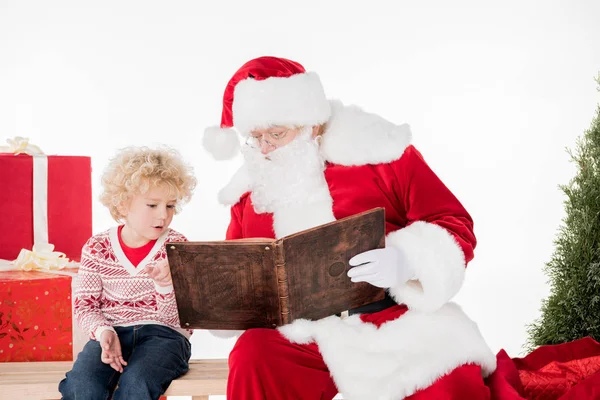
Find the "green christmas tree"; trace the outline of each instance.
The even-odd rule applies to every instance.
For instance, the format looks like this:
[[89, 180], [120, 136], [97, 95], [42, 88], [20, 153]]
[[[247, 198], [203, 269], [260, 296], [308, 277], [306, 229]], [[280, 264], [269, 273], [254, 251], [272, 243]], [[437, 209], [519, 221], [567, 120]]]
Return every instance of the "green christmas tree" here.
[[[567, 151], [578, 168], [575, 177], [566, 185], [561, 185], [561, 190], [566, 194], [565, 207], [566, 214], [555, 241], [555, 250], [551, 260], [545, 265], [545, 273], [550, 277], [551, 293], [541, 306], [542, 316], [528, 327], [529, 338], [527, 346], [530, 350], [541, 345], [562, 343], [590, 336], [596, 340], [600, 340], [600, 104], [590, 128], [577, 140], [575, 152]], [[600, 73], [597, 80], [600, 89]]]

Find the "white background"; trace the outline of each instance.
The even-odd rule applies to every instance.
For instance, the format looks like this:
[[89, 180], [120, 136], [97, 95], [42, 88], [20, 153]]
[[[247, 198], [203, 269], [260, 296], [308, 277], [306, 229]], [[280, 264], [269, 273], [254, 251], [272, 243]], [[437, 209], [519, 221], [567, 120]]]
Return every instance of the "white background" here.
[[[478, 324], [494, 353], [504, 347], [512, 357], [521, 355], [526, 336], [526, 325], [538, 317], [541, 300], [550, 292], [542, 269], [554, 250], [553, 240], [564, 215], [563, 196], [557, 185], [567, 183], [575, 170], [565, 151], [590, 124], [600, 99], [594, 79], [600, 69], [600, 1], [507, 1], [499, 2], [463, 1], [279, 1], [102, 1], [0, 1], [0, 140], [19, 135], [28, 137], [48, 154], [92, 156], [94, 233], [115, 224], [96, 199], [100, 193], [99, 178], [108, 158], [123, 146], [166, 144], [177, 148], [196, 169], [199, 185], [194, 198], [175, 219], [172, 226], [194, 240], [223, 239], [229, 216], [228, 209], [217, 204], [216, 193], [241, 162], [217, 163], [200, 146], [202, 128], [220, 123], [222, 93], [232, 73], [248, 59], [266, 54], [290, 58], [319, 73], [329, 96], [353, 103], [398, 123], [407, 122], [412, 126], [415, 143], [434, 169], [472, 214], [479, 243], [474, 261], [469, 265], [466, 283], [457, 300]], [[233, 343], [198, 331], [193, 337], [193, 357], [226, 357]]]

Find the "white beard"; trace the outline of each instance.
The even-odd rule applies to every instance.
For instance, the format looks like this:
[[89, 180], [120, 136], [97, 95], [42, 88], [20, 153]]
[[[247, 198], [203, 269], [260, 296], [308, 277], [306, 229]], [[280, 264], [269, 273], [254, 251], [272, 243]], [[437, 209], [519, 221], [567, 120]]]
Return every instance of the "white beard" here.
[[302, 130], [292, 142], [265, 155], [258, 150], [247, 146], [242, 150], [245, 158], [248, 174], [250, 178], [251, 199], [256, 213], [265, 213], [270, 212], [274, 214], [274, 228], [277, 238], [335, 220], [332, 209], [332, 200], [324, 174], [324, 161], [319, 152], [318, 145], [311, 138], [312, 129], [309, 127]]
[[317, 146], [304, 129], [292, 142], [265, 155], [257, 149], [246, 146], [243, 151], [251, 181], [252, 201], [257, 213], [273, 212], [279, 207], [301, 202], [306, 202], [309, 195], [326, 184], [324, 176], [324, 163]]

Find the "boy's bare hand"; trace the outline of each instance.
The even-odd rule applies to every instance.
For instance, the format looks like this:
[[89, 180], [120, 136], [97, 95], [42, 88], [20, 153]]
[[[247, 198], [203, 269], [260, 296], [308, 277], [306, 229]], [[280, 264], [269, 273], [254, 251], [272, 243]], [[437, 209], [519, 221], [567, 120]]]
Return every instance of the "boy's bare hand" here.
[[162, 260], [154, 264], [148, 265], [145, 269], [148, 274], [154, 281], [158, 286], [164, 287], [172, 285], [172, 279], [169, 265], [167, 260]]
[[110, 330], [106, 330], [102, 332], [100, 339], [100, 344], [102, 349], [101, 358], [102, 362], [109, 365], [118, 372], [123, 373], [123, 366], [127, 365], [122, 356], [121, 348], [119, 339], [115, 332]]

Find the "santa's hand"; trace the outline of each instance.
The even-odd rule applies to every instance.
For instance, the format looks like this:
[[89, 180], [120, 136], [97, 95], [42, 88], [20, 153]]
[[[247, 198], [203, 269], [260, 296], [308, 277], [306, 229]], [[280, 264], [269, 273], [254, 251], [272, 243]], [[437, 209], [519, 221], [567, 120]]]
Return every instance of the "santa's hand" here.
[[352, 282], [366, 282], [378, 287], [385, 288], [395, 287], [413, 278], [414, 272], [409, 267], [405, 257], [400, 249], [393, 247], [380, 248], [361, 253], [355, 256], [349, 260], [349, 264], [354, 267], [347, 272]]
[[158, 286], [163, 287], [167, 287], [172, 286], [172, 279], [169, 265], [167, 260], [162, 260], [152, 265], [148, 265], [145, 269], [148, 274]]

